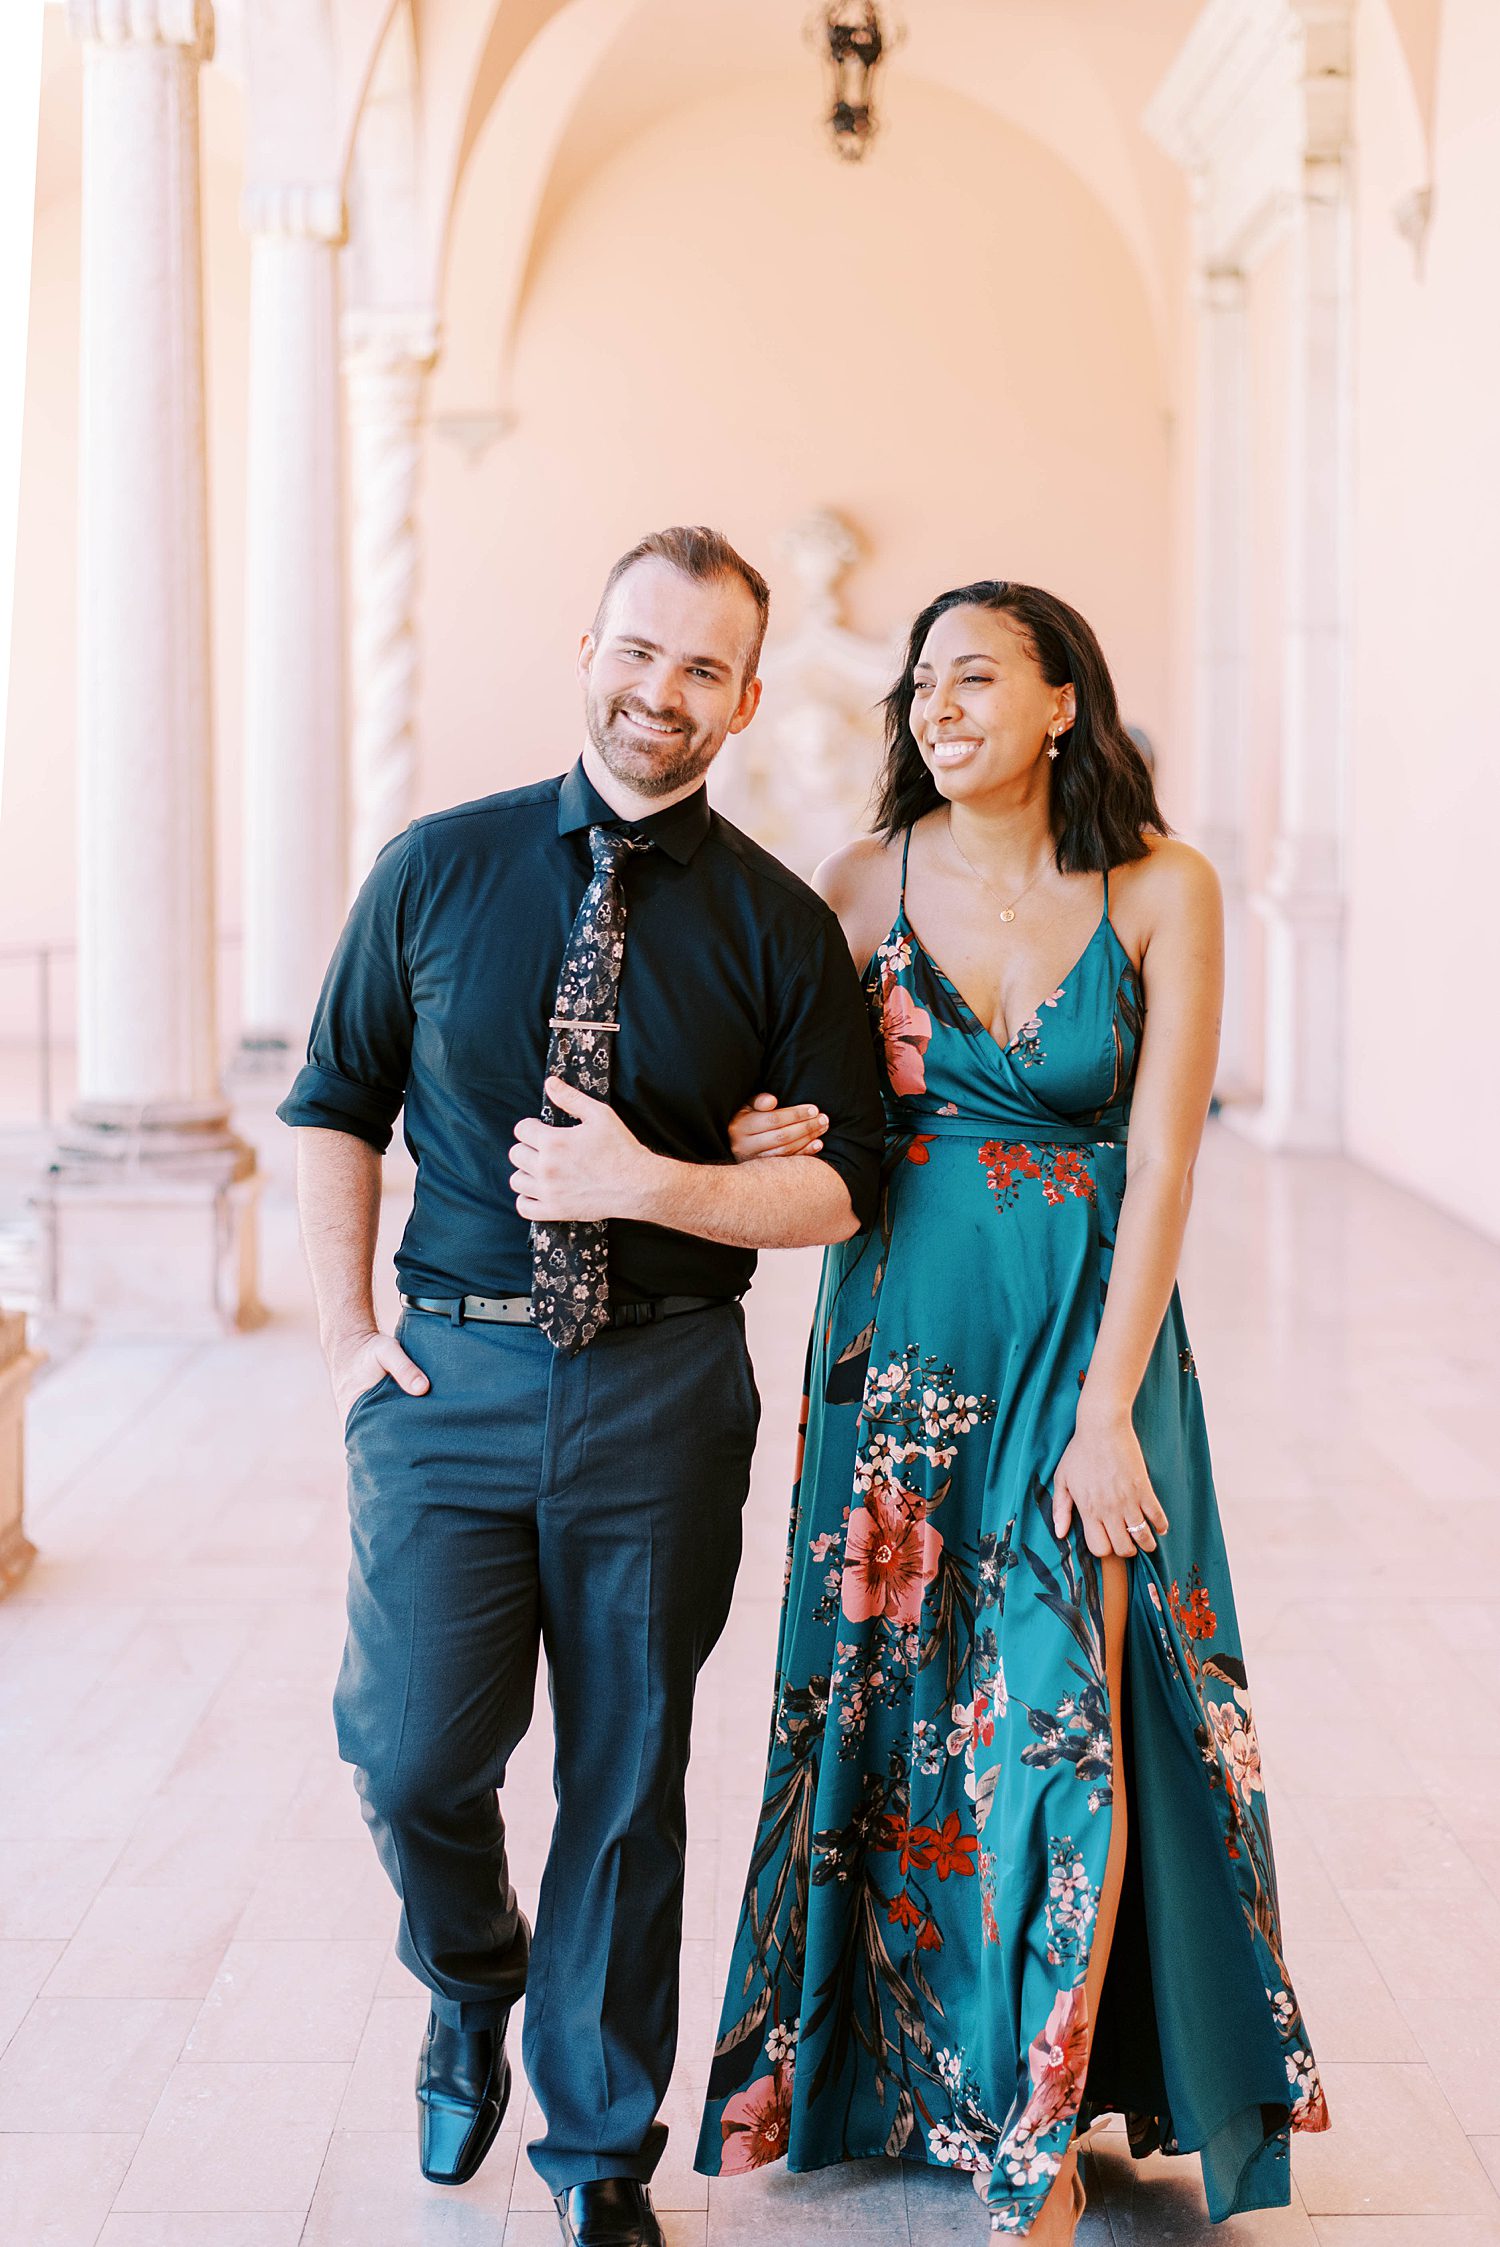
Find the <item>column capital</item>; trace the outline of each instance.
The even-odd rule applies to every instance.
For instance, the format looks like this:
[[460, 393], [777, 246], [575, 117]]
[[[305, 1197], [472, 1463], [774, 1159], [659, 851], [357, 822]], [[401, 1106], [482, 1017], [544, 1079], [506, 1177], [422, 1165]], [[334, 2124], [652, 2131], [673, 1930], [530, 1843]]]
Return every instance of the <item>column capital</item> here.
[[338, 247], [347, 240], [347, 212], [340, 186], [333, 182], [269, 181], [246, 184], [241, 201], [242, 224], [248, 234], [314, 241]]
[[355, 310], [346, 314], [342, 323], [343, 353], [347, 369], [376, 375], [425, 372], [435, 364], [440, 351], [441, 329], [438, 313], [429, 307]]
[[200, 64], [210, 61], [214, 50], [214, 20], [212, 0], [66, 0], [69, 33], [82, 42], [108, 47], [143, 46], [175, 46], [193, 50]]

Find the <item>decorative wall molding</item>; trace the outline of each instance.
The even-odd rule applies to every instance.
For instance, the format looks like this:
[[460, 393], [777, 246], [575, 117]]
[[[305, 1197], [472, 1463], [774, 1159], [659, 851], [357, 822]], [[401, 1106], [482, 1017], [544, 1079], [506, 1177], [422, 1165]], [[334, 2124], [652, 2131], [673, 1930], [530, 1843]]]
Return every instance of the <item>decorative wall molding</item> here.
[[431, 416], [429, 425], [435, 435], [459, 453], [470, 466], [475, 465], [494, 444], [512, 433], [518, 424], [519, 417], [515, 410], [503, 407], [482, 409], [449, 409]]
[[146, 46], [175, 46], [193, 50], [201, 63], [210, 61], [214, 50], [214, 16], [211, 0], [67, 0], [67, 20], [70, 33], [81, 41], [107, 47]]
[[1415, 277], [1420, 281], [1424, 276], [1426, 243], [1431, 222], [1433, 205], [1433, 187], [1429, 184], [1421, 184], [1398, 199], [1392, 209], [1392, 218], [1397, 232], [1412, 250]]
[[341, 327], [345, 368], [363, 377], [377, 377], [383, 372], [402, 377], [414, 368], [424, 375], [438, 360], [441, 342], [441, 325], [437, 312], [427, 307], [363, 308], [346, 313]]
[[247, 233], [310, 240], [338, 247], [346, 241], [348, 229], [347, 212], [340, 187], [334, 182], [280, 182], [250, 183], [243, 192], [241, 204], [242, 222]]
[[1328, 162], [1343, 167], [1352, 128], [1352, 0], [1210, 0], [1146, 109], [1142, 121], [1150, 137], [1192, 179], [1198, 262], [1251, 268], [1291, 229], [1300, 198], [1309, 190], [1308, 170]]

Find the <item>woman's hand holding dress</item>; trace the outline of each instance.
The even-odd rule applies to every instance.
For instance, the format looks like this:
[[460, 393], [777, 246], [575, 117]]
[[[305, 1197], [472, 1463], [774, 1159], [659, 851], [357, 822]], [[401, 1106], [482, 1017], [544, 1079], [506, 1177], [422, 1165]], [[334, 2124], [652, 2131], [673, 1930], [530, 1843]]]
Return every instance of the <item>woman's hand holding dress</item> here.
[[[1138, 1439], [1128, 1417], [1109, 1425], [1081, 1420], [1061, 1459], [1054, 1479], [1053, 1522], [1058, 1537], [1064, 1536], [1076, 1511], [1090, 1552], [1101, 1559], [1115, 1554], [1123, 1558], [1155, 1550], [1157, 1534], [1167, 1533], [1169, 1521], [1153, 1490]], [[1133, 1535], [1126, 1525], [1138, 1525]]]

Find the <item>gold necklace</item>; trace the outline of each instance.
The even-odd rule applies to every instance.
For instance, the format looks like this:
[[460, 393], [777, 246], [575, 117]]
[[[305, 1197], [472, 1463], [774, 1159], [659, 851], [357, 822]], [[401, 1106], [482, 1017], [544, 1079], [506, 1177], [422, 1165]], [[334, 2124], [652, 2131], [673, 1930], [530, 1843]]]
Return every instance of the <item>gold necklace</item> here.
[[[1014, 920], [1016, 906], [1043, 875], [1054, 854], [1049, 854], [1020, 892], [1007, 905], [1001, 900], [1000, 921], [1008, 924]], [[983, 873], [966, 855], [953, 832], [950, 818], [947, 831], [950, 841], [961, 860], [972, 874], [998, 899], [1002, 896]]]

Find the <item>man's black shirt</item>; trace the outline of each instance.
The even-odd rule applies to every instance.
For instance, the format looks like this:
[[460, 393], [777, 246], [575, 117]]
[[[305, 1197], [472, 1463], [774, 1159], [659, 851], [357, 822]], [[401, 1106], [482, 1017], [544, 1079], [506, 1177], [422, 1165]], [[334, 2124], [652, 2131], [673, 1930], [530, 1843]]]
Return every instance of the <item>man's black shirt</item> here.
[[[696, 1164], [727, 1162], [729, 1117], [762, 1089], [830, 1116], [822, 1156], [844, 1179], [861, 1222], [873, 1215], [884, 1132], [869, 1027], [858, 980], [837, 920], [813, 891], [709, 807], [705, 790], [639, 822], [623, 822], [595, 792], [580, 763], [566, 775], [418, 819], [384, 848], [359, 893], [327, 973], [312, 1026], [307, 1062], [277, 1112], [287, 1124], [349, 1131], [383, 1152], [404, 1104], [404, 1135], [418, 1167], [414, 1207], [395, 1261], [402, 1290], [419, 1294], [527, 1294], [531, 1283], [530, 1235], [508, 1182], [515, 1123], [540, 1114], [551, 1015], [567, 937], [592, 872], [589, 826], [628, 826], [656, 846], [628, 861], [626, 937], [611, 1102], [634, 1135], [656, 1152]], [[611, 1222], [611, 1291], [623, 1300], [670, 1294], [739, 1294], [754, 1273], [755, 1253], [631, 1220]]]

